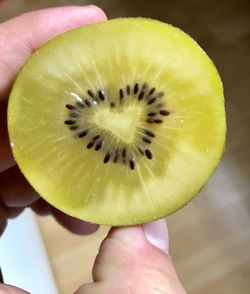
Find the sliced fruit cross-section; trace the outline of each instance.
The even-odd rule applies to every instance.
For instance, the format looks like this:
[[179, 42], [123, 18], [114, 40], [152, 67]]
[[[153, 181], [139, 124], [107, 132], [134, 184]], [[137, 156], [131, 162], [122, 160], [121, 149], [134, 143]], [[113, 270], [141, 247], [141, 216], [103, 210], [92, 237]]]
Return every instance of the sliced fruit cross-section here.
[[92, 222], [109, 225], [125, 225], [142, 223], [167, 216], [182, 207], [194, 197], [211, 175], [220, 160], [225, 140], [225, 115], [222, 83], [213, 63], [192, 38], [173, 26], [149, 19], [133, 18], [112, 20], [104, 23], [90, 25], [66, 33], [56, 38], [35, 52], [19, 74], [10, 97], [8, 113], [9, 132], [15, 158], [25, 177], [44, 199], [59, 209], [75, 217]]

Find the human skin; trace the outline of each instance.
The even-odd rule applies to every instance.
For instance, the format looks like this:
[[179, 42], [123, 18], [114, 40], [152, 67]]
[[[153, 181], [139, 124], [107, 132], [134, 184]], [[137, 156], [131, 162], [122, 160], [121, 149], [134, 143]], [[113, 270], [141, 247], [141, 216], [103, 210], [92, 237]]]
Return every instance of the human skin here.
[[[8, 218], [17, 216], [26, 207], [30, 207], [40, 215], [52, 214], [58, 222], [72, 232], [82, 234], [89, 234], [97, 230], [98, 226], [94, 224], [90, 224], [70, 217], [52, 207], [39, 197], [20, 172], [12, 155], [7, 130], [7, 106], [9, 93], [13, 83], [20, 69], [35, 50], [54, 37], [68, 30], [87, 24], [106, 20], [106, 16], [102, 10], [95, 6], [68, 6], [31, 12], [0, 24], [0, 233], [4, 231]], [[93, 269], [93, 283], [81, 286], [76, 293], [81, 294], [105, 294], [130, 293], [141, 294], [162, 293], [179, 294], [186, 293], [180, 282], [168, 253], [168, 235], [165, 221], [159, 221], [149, 224], [119, 228], [112, 228], [100, 247]], [[8, 285], [0, 284], [0, 293], [22, 294], [28, 292]]]

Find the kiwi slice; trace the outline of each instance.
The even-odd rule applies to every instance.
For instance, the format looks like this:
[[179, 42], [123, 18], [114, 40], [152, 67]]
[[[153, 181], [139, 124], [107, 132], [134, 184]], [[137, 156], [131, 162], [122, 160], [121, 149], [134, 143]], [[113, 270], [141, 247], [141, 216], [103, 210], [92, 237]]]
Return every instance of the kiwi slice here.
[[223, 91], [221, 80], [212, 62], [194, 40], [179, 29], [172, 26], [155, 20], [139, 18], [124, 18], [82, 27], [61, 35], [36, 51], [21, 71], [14, 85], [9, 102], [8, 117], [9, 134], [14, 155], [18, 165], [29, 182], [46, 201], [68, 214], [83, 220], [106, 225], [120, 225], [139, 224], [164, 217], [176, 211], [192, 199], [203, 186], [218, 164], [223, 150], [226, 131]]

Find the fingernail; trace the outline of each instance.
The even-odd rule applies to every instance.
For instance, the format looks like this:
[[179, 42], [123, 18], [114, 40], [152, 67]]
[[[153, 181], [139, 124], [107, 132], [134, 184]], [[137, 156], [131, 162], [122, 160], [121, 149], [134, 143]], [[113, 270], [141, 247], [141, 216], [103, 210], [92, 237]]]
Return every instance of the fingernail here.
[[157, 221], [145, 224], [142, 226], [146, 237], [149, 242], [154, 246], [163, 251], [166, 253], [170, 252], [169, 251], [169, 239], [167, 225], [165, 220], [159, 220]]

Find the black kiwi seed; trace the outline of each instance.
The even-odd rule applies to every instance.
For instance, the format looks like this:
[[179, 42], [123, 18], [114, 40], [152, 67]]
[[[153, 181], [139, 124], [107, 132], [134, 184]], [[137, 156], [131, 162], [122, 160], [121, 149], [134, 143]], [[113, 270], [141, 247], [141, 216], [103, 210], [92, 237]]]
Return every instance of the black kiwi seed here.
[[160, 98], [164, 96], [164, 92], [160, 92], [158, 95], [159, 99]]
[[74, 120], [66, 120], [63, 122], [67, 125], [72, 125], [76, 123], [76, 121]]
[[144, 155], [144, 153], [142, 149], [140, 148], [138, 148], [138, 151], [142, 154], [140, 155]]
[[143, 137], [142, 139], [145, 143], [150, 144], [152, 143], [151, 140], [150, 141], [147, 137]]
[[105, 99], [105, 92], [103, 90], [99, 90], [98, 93], [99, 97], [103, 102]]
[[111, 108], [114, 108], [115, 107], [115, 103], [113, 102], [111, 102], [110, 105]]
[[72, 125], [69, 129], [71, 130], [75, 130], [79, 128], [79, 126], [77, 125], [73, 126]]
[[146, 103], [149, 105], [153, 104], [156, 100], [156, 97], [155, 97], [151, 99]]
[[158, 113], [154, 112], [151, 112], [146, 115], [150, 116], [154, 116]]
[[135, 161], [134, 160], [130, 160], [129, 162], [131, 170], [134, 170], [135, 168]]
[[79, 138], [83, 138], [84, 137], [88, 134], [88, 130], [83, 130], [85, 131], [80, 132], [78, 135]]
[[154, 88], [152, 88], [149, 93], [149, 95], [152, 95], [154, 93], [156, 89]]
[[152, 153], [148, 148], [147, 150], [146, 148], [145, 153], [148, 159], [152, 159], [153, 157]]
[[145, 90], [148, 86], [147, 82], [143, 84], [142, 89]]
[[146, 122], [149, 123], [153, 123], [155, 121], [152, 119], [147, 119]]
[[160, 110], [159, 113], [163, 116], [167, 116], [171, 113], [169, 111], [165, 110]]
[[119, 90], [120, 98], [120, 103], [123, 104], [124, 100], [124, 93], [123, 89], [121, 89]]
[[104, 158], [104, 164], [105, 164], [110, 160], [111, 156], [109, 153], [107, 153]]
[[156, 119], [152, 122], [158, 123], [162, 123], [163, 121], [160, 119]]
[[134, 94], [137, 94], [139, 90], [139, 84], [137, 82], [134, 87]]
[[96, 151], [100, 150], [103, 144], [103, 141], [101, 141], [96, 144], [95, 149]]
[[120, 98], [124, 98], [124, 93], [123, 89], [121, 89], [119, 90]]
[[90, 90], [87, 91], [87, 92], [90, 97], [93, 98], [94, 98], [94, 93]]
[[76, 108], [77, 107], [71, 104], [66, 104], [65, 107], [70, 110], [75, 110]]
[[89, 108], [91, 108], [91, 104], [89, 100], [87, 99], [86, 98], [85, 103]]
[[138, 100], [142, 100], [144, 97], [144, 92], [142, 91], [139, 95]]
[[130, 86], [128, 84], [126, 87], [127, 95], [130, 95]]
[[122, 152], [122, 156], [125, 160], [126, 156], [126, 150], [127, 149], [123, 148]]
[[93, 141], [95, 141], [99, 139], [100, 137], [100, 135], [95, 135], [97, 136], [93, 137]]
[[145, 134], [151, 137], [155, 137], [155, 134], [152, 132], [148, 130], [145, 130]]
[[95, 142], [96, 141], [92, 141], [88, 143], [87, 148], [88, 149], [92, 148], [94, 146]]

